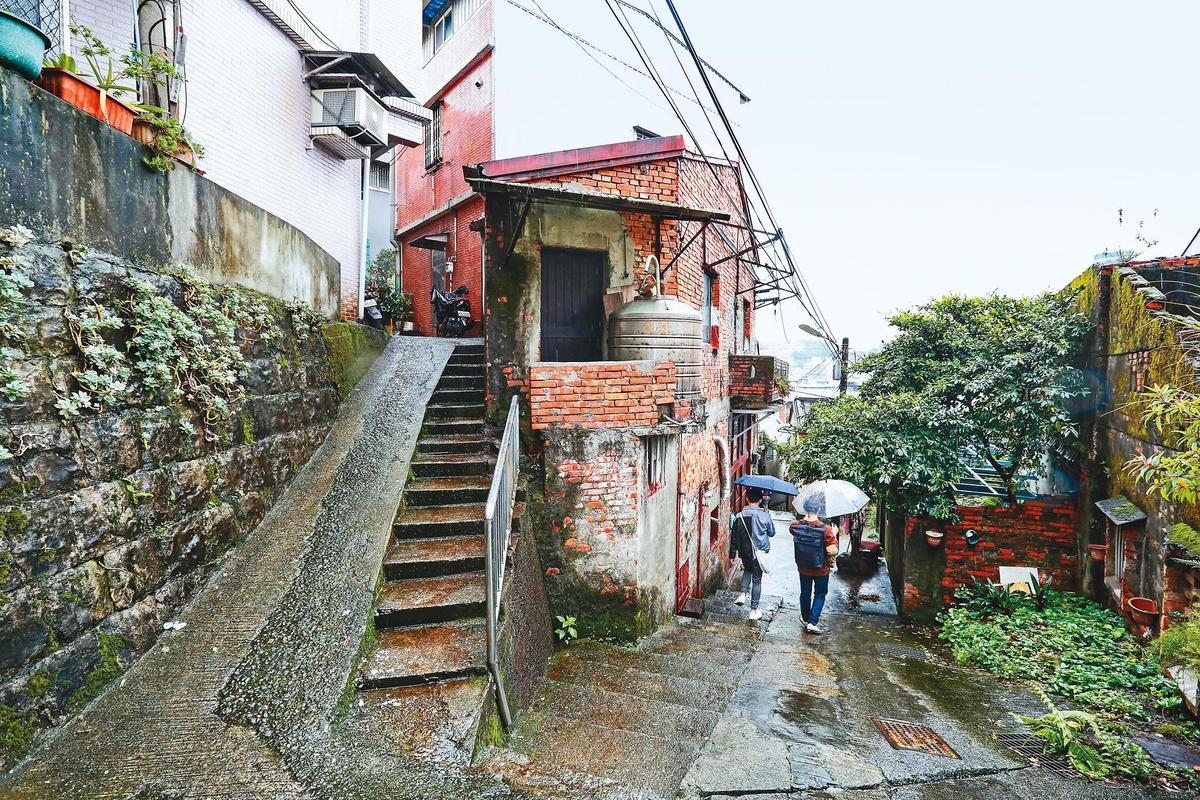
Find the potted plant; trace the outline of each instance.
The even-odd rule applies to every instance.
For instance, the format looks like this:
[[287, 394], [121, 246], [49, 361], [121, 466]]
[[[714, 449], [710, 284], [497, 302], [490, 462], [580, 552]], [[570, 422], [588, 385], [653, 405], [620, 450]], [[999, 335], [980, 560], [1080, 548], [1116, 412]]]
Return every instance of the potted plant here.
[[1157, 618], [1158, 612], [1158, 605], [1156, 601], [1152, 599], [1143, 597], [1130, 597], [1127, 604], [1130, 613], [1133, 620], [1140, 625], [1149, 626], [1153, 625]]
[[1101, 562], [1105, 561], [1108, 546], [1105, 544], [1088, 544], [1089, 554], [1092, 561]]
[[123, 68], [117, 70], [110, 50], [88, 26], [71, 24], [71, 32], [85, 41], [81, 51], [93, 83], [89, 83], [79, 76], [77, 61], [68, 54], [62, 54], [57, 59], [44, 62], [40, 84], [49, 92], [126, 134], [131, 133], [134, 109], [117, 98], [122, 95], [135, 93], [135, 88], [124, 83], [130, 76], [128, 69], [135, 57], [127, 56], [122, 59]]
[[40, 74], [43, 55], [51, 45], [51, 40], [41, 30], [12, 13], [0, 10], [0, 64], [12, 70], [28, 80], [36, 80]]
[[925, 537], [927, 544], [930, 548], [937, 548], [942, 545], [944, 538], [944, 533], [940, 531], [930, 530], [925, 530]]
[[178, 162], [186, 165], [198, 172], [195, 162], [204, 155], [203, 146], [192, 138], [175, 117], [162, 109], [147, 107], [138, 116], [138, 124], [133, 133], [134, 137], [151, 148], [154, 154], [142, 160], [151, 169], [161, 173], [170, 172]]
[[410, 330], [413, 312], [411, 295], [405, 293], [385, 284], [381, 286], [372, 287], [380, 310], [394, 331], [394, 324], [398, 322], [402, 324], [402, 330]]

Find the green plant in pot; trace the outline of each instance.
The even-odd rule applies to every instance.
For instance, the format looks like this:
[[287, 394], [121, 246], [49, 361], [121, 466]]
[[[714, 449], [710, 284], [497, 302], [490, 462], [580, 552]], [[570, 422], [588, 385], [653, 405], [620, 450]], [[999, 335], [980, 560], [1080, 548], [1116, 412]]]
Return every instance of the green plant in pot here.
[[138, 137], [152, 149], [153, 155], [142, 159], [148, 168], [161, 173], [167, 173], [174, 169], [176, 163], [183, 163], [196, 170], [195, 161], [204, 156], [204, 148], [199, 142], [195, 141], [176, 118], [162, 109], [148, 107], [139, 117], [139, 122], [146, 127], [145, 139]]
[[79, 63], [69, 54], [62, 54], [57, 59], [44, 61], [39, 85], [58, 97], [126, 134], [131, 132], [135, 109], [121, 100], [123, 96], [136, 94], [136, 88], [131, 84], [130, 65], [140, 53], [115, 60], [113, 51], [86, 25], [71, 24], [71, 33], [84, 41], [80, 50], [90, 83], [81, 76]]
[[6, 10], [0, 10], [0, 65], [12, 70], [28, 80], [36, 80], [40, 74], [43, 55], [52, 43], [45, 33], [29, 22]]
[[413, 316], [413, 305], [411, 295], [387, 285], [375, 287], [375, 293], [377, 304], [381, 313], [389, 321], [403, 323], [411, 323]]

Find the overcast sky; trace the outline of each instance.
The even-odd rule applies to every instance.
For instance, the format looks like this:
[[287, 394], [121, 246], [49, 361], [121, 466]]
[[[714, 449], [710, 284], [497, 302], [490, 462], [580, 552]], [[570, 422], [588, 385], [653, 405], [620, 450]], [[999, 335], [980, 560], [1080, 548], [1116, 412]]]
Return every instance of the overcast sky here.
[[[1194, 0], [1065, 0], [997, 3], [854, 0], [676, 0], [698, 51], [753, 99], [748, 105], [717, 81], [718, 90], [803, 272], [838, 337], [848, 335], [856, 349], [876, 346], [888, 335], [887, 314], [946, 292], [1024, 294], [1063, 286], [1105, 249], [1122, 247], [1178, 256], [1200, 224], [1196, 145], [1200, 138], [1200, 103], [1196, 103], [1200, 4]], [[591, 60], [571, 40], [502, 0], [496, 0], [499, 156], [626, 140], [634, 123], [665, 134], [683, 131], [651, 81], [598, 54], [631, 90]], [[553, 19], [624, 61], [641, 64], [602, 0], [538, 0]], [[685, 93], [690, 92], [664, 36], [644, 19], [628, 12], [667, 82]], [[784, 345], [785, 331], [772, 319], [758, 328], [764, 348]], [[695, 103], [679, 101], [696, 133], [709, 130]], [[671, 23], [665, 0], [632, 0], [637, 4]], [[781, 313], [793, 341], [803, 316], [793, 307]], [[1145, 236], [1161, 243], [1151, 250], [1134, 242], [1140, 218]], [[700, 144], [716, 151], [709, 134]]]

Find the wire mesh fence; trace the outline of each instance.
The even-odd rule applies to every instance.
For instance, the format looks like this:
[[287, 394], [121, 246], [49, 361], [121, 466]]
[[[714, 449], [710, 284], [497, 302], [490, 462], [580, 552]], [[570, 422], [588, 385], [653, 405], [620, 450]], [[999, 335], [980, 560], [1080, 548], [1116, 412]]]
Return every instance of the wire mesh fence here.
[[57, 55], [61, 47], [62, 11], [62, 5], [61, 0], [5, 0], [2, 7], [6, 11], [40, 29], [48, 36], [52, 44], [47, 55]]

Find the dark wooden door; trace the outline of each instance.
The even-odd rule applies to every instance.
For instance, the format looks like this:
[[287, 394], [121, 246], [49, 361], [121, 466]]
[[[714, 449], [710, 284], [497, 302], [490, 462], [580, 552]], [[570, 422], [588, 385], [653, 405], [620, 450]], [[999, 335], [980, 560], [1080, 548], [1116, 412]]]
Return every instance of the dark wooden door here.
[[603, 305], [605, 254], [597, 252], [547, 249], [542, 251], [541, 268], [541, 346], [540, 357], [542, 361], [601, 361], [604, 314]]

